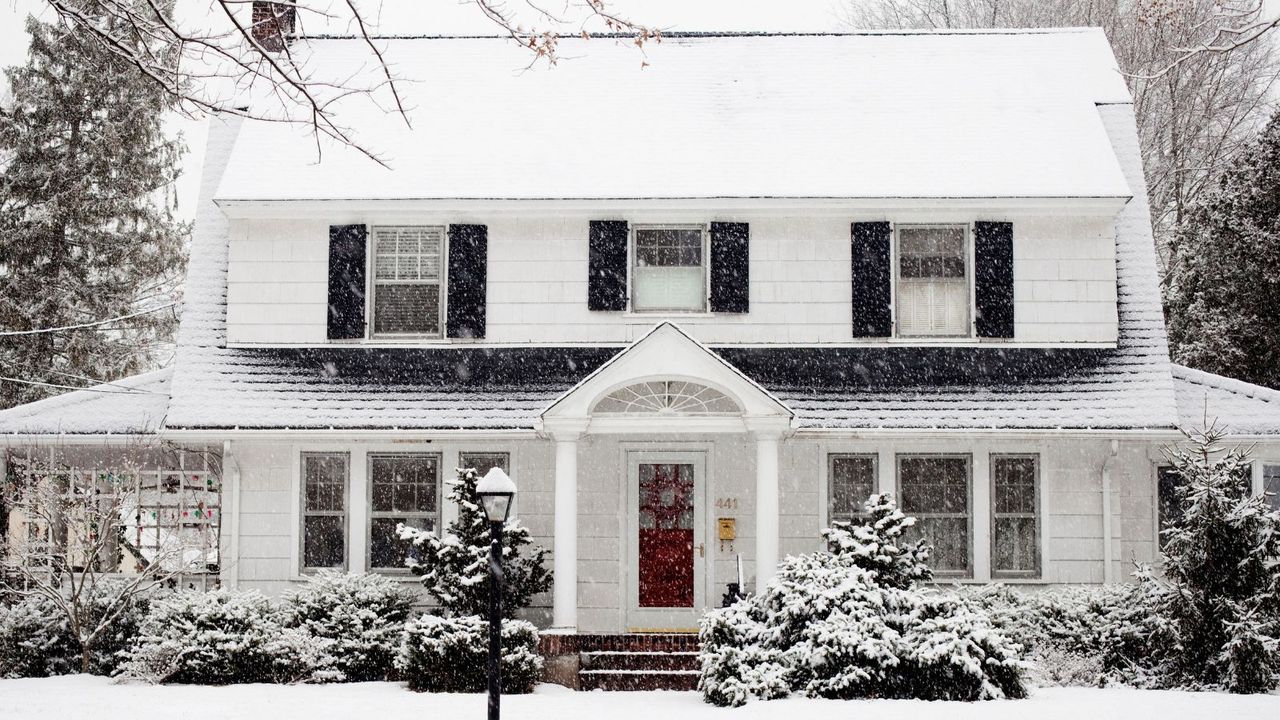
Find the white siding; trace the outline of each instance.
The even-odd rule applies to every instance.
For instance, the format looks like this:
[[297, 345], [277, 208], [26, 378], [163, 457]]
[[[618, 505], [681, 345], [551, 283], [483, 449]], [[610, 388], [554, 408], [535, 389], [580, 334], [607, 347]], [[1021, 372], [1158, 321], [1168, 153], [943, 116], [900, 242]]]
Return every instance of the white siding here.
[[[818, 343], [851, 341], [850, 222], [856, 218], [733, 217], [751, 224], [751, 312], [744, 315], [616, 313], [591, 312], [587, 308], [587, 236], [589, 215], [555, 218], [393, 218], [387, 222], [484, 222], [489, 227], [488, 316], [486, 343], [628, 342], [640, 336], [662, 317], [674, 318], [701, 341], [713, 343]], [[1114, 235], [1111, 218], [1032, 217], [1015, 219], [1015, 341], [1035, 343], [1115, 342], [1117, 333]], [[228, 342], [235, 344], [306, 344], [326, 342], [328, 220], [234, 220], [229, 251], [227, 324]], [[975, 217], [904, 214], [895, 221], [968, 222]], [[648, 215], [628, 217], [633, 223], [687, 218]], [[722, 218], [696, 217], [697, 222]]]

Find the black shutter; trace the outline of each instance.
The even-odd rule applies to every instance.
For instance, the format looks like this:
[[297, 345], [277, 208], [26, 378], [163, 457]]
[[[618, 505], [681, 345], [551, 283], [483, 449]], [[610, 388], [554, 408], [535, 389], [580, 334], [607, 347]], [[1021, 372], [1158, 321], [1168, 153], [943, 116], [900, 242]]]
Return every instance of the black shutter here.
[[1008, 222], [976, 222], [974, 228], [976, 329], [978, 337], [1001, 338], [1014, 338], [1013, 238], [1013, 224]]
[[626, 221], [604, 221], [589, 222], [589, 253], [588, 306], [591, 311], [622, 311], [626, 309], [627, 299], [627, 259], [628, 225]]
[[483, 338], [486, 334], [487, 225], [450, 225], [448, 229], [449, 237], [448, 258], [446, 335], [450, 338]]
[[366, 254], [367, 230], [364, 225], [331, 225], [329, 230], [328, 309], [327, 334], [329, 339], [363, 338], [365, 334], [366, 284]]
[[891, 296], [890, 285], [891, 268], [890, 251], [891, 225], [887, 222], [852, 223], [852, 291], [853, 337], [889, 337], [892, 333]]
[[744, 313], [749, 312], [749, 224], [743, 223], [712, 222], [710, 228], [710, 287], [710, 308], [711, 312]]

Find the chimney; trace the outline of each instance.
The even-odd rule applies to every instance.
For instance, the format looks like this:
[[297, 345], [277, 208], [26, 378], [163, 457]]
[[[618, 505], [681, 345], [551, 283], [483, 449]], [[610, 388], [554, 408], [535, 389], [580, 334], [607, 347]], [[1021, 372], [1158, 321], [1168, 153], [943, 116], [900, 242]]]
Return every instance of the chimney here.
[[251, 27], [252, 37], [265, 49], [270, 52], [280, 52], [295, 34], [296, 8], [293, 3], [273, 2], [254, 0], [252, 4], [252, 23]]

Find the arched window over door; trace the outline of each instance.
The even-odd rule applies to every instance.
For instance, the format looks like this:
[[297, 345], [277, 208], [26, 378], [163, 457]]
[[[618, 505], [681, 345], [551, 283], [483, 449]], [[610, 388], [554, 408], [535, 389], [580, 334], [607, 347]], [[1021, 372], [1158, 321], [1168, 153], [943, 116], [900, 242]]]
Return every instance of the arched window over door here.
[[705, 385], [687, 381], [649, 381], [626, 386], [610, 393], [599, 401], [593, 409], [593, 414], [631, 415], [667, 414], [689, 416], [724, 416], [741, 414], [742, 410], [734, 400], [720, 391]]

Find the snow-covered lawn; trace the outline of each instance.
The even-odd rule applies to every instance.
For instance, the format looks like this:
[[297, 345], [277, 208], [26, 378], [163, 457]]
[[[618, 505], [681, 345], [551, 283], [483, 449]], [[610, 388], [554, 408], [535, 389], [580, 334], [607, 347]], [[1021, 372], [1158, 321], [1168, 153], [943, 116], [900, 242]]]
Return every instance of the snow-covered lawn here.
[[[542, 685], [534, 695], [503, 697], [504, 716], [517, 720], [568, 720], [578, 718], [613, 720], [741, 719], [868, 720], [1133, 720], [1152, 717], [1161, 720], [1231, 720], [1247, 718], [1280, 718], [1280, 695], [1253, 696], [1117, 689], [1041, 689], [1029, 700], [966, 703], [876, 700], [847, 702], [797, 699], [750, 704], [740, 709], [719, 709], [704, 704], [695, 692], [602, 693], [577, 693], [552, 685]], [[126, 685], [87, 675], [57, 678], [0, 681], [0, 717], [9, 720], [45, 719], [56, 720], [172, 720], [176, 718], [223, 719], [311, 720], [365, 718], [481, 719], [486, 715], [483, 695], [436, 695], [412, 693], [391, 682], [319, 686], [244, 685], [223, 687]]]

